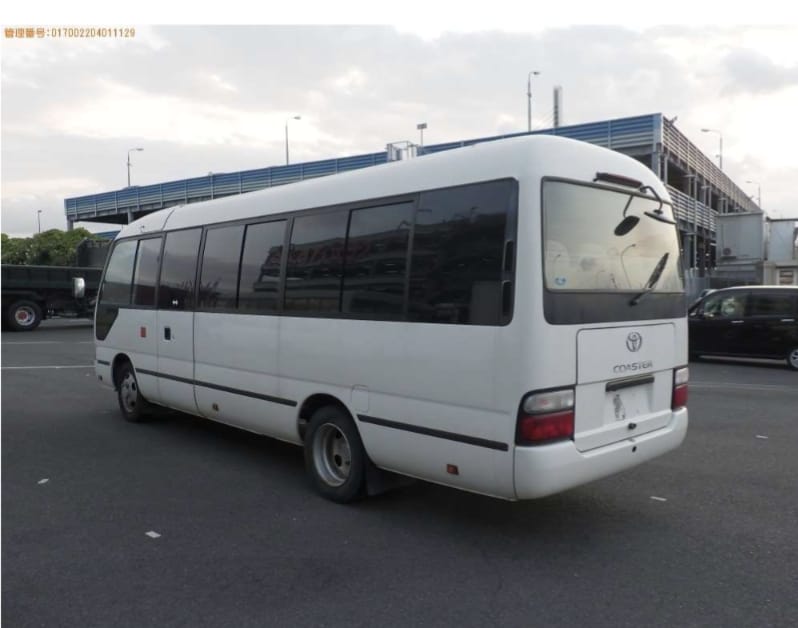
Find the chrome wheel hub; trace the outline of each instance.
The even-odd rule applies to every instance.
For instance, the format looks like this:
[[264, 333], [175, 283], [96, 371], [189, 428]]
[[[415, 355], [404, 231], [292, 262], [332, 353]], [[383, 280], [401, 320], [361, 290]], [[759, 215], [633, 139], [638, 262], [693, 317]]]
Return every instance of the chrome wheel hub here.
[[133, 413], [136, 408], [138, 397], [137, 383], [132, 373], [127, 372], [120, 385], [120, 398], [126, 412]]
[[313, 459], [316, 470], [321, 479], [330, 486], [336, 487], [344, 484], [349, 477], [351, 466], [351, 451], [348, 440], [342, 431], [335, 425], [326, 423], [315, 432], [313, 443]]
[[35, 320], [35, 314], [32, 308], [26, 307], [18, 308], [14, 314], [15, 320], [19, 325], [24, 326], [28, 326], [32, 324]]

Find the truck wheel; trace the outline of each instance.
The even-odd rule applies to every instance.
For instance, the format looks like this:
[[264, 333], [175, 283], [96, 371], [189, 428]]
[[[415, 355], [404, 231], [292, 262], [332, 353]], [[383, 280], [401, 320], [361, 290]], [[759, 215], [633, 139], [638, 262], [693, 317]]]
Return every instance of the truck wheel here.
[[125, 362], [120, 368], [116, 377], [118, 402], [120, 409], [125, 420], [131, 422], [143, 422], [151, 418], [152, 406], [142, 395], [138, 387], [137, 381], [133, 367], [129, 362]]
[[339, 503], [348, 503], [361, 498], [365, 494], [366, 466], [366, 454], [359, 434], [352, 420], [346, 412], [337, 406], [326, 406], [316, 411], [310, 420], [305, 438], [305, 449], [304, 453], [306, 470], [314, 487], [322, 496]]
[[26, 300], [21, 300], [14, 303], [8, 308], [7, 315], [7, 322], [11, 330], [16, 331], [31, 331], [37, 328], [41, 322], [42, 318], [42, 309], [34, 302]]

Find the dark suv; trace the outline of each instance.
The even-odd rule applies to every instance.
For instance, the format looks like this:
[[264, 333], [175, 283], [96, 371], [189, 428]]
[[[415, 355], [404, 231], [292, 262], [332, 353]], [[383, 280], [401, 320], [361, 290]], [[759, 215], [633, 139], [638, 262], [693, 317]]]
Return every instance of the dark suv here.
[[707, 295], [689, 309], [689, 351], [692, 358], [702, 355], [717, 355], [758, 358], [786, 359], [788, 366], [798, 371], [798, 286], [744, 286], [716, 290]]

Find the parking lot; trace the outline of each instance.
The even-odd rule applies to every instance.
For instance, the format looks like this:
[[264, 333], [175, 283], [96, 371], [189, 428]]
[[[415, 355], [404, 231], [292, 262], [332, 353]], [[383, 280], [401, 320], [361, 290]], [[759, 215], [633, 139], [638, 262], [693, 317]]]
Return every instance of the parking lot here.
[[691, 363], [690, 429], [681, 449], [628, 472], [540, 501], [508, 503], [420, 482], [353, 506], [339, 506], [317, 497], [306, 484], [300, 448], [172, 412], [148, 424], [128, 424], [120, 418], [114, 394], [94, 378], [92, 332], [87, 322], [49, 321], [33, 334], [2, 333], [2, 622], [8, 626], [678, 626], [796, 626], [798, 616], [798, 375], [780, 364], [719, 360]]

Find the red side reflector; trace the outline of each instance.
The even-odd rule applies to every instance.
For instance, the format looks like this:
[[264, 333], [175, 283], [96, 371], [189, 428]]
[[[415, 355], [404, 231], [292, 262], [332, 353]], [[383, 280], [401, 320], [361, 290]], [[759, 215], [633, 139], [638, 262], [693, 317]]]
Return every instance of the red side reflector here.
[[683, 384], [674, 387], [672, 395], [672, 410], [687, 406], [688, 394], [688, 384]]
[[147, 331], [146, 327], [142, 326], [140, 328], [140, 337], [142, 338], [146, 338], [147, 336]]
[[518, 428], [518, 444], [536, 444], [547, 441], [568, 438], [572, 438], [574, 431], [574, 409], [554, 413], [520, 417]]

